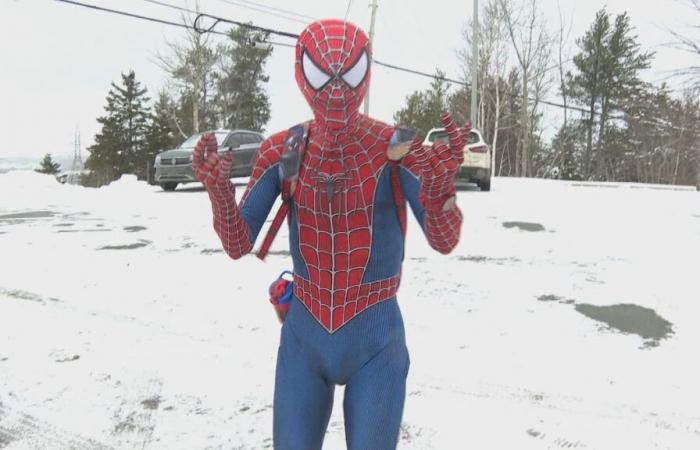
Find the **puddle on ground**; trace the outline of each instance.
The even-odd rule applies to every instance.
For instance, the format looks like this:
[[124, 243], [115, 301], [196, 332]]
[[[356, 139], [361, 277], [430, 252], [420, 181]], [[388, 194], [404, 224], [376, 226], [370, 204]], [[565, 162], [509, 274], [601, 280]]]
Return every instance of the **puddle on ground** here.
[[150, 244], [150, 241], [141, 241], [136, 243], [130, 244], [121, 245], [105, 246], [99, 248], [96, 250], [123, 250], [136, 249], [144, 247]]
[[141, 403], [144, 409], [155, 410], [157, 410], [162, 401], [162, 400], [159, 396], [155, 396], [144, 400]]
[[0, 293], [9, 297], [22, 300], [26, 300], [40, 303], [44, 303], [43, 298], [36, 294], [30, 292], [14, 289], [8, 289], [0, 287]]
[[59, 223], [52, 226], [57, 227], [70, 227], [76, 225], [73, 223]]
[[503, 222], [502, 225], [506, 228], [510, 229], [511, 228], [517, 228], [523, 231], [534, 232], [538, 232], [545, 231], [545, 227], [538, 223], [523, 222], [519, 222], [515, 221], [516, 222]]
[[646, 340], [643, 347], [657, 347], [662, 339], [666, 339], [673, 333], [672, 324], [660, 316], [652, 309], [647, 308], [632, 304], [621, 304], [609, 306], [599, 306], [587, 304], [576, 304], [575, 310], [587, 317], [605, 324], [611, 328], [624, 333], [631, 333], [639, 336]]
[[547, 302], [556, 302], [564, 304], [571, 304], [575, 303], [575, 300], [571, 299], [566, 299], [556, 295], [548, 294], [546, 295], [541, 295], [537, 297], [538, 301]]
[[31, 211], [20, 213], [16, 213], [4, 215], [0, 215], [0, 220], [15, 220], [44, 218], [53, 217], [56, 213], [49, 211], [45, 211]]
[[138, 232], [142, 231], [147, 230], [147, 227], [141, 226], [127, 226], [122, 228], [128, 232]]

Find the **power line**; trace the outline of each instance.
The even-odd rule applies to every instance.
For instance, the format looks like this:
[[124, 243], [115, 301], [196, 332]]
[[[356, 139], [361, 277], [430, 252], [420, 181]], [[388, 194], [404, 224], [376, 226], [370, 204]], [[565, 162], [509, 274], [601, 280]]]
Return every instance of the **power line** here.
[[[237, 6], [259, 12], [276, 17], [303, 24], [308, 24], [309, 20], [316, 20], [312, 17], [303, 15], [267, 6], [252, 6], [245, 3], [251, 3], [256, 4], [253, 2], [248, 2], [228, 0], [219, 0], [219, 1], [230, 5]], [[287, 14], [293, 14], [299, 18], [291, 17]], [[264, 9], [262, 8], [270, 8], [268, 9]]]
[[[150, 21], [196, 31], [202, 33], [212, 33], [220, 35], [226, 35], [226, 33], [214, 30], [214, 27], [219, 23], [227, 23], [280, 36], [297, 39], [299, 35], [291, 33], [231, 20], [205, 13], [198, 12], [190, 9], [170, 4], [157, 0], [142, 0], [147, 2], [157, 4], [190, 13], [198, 14], [197, 19], [204, 18], [208, 18], [214, 20], [213, 25], [206, 29], [200, 27], [197, 20], [195, 20], [194, 26], [141, 15], [97, 6], [72, 0], [55, 0], [60, 2], [67, 3], [92, 9], [121, 15]], [[461, 81], [391, 64], [383, 62], [373, 58], [373, 62], [379, 65], [392, 69], [464, 86], [469, 86], [469, 84]], [[264, 41], [268, 44], [294, 48], [294, 45], [270, 41]]]
[[[195, 30], [200, 33], [204, 33], [213, 32], [215, 27], [220, 23], [228, 23], [233, 25], [280, 36], [296, 39], [298, 39], [299, 35], [292, 33], [259, 26], [220, 17], [204, 13], [199, 13], [194, 24]], [[214, 23], [209, 28], [205, 29], [199, 27], [198, 24], [199, 19], [203, 17], [213, 19]]]
[[[200, 15], [201, 13], [198, 11], [183, 7], [174, 5], [157, 0], [141, 0], [148, 3], [160, 5], [166, 7], [188, 13]], [[284, 47], [295, 48], [295, 45], [267, 40], [263, 43]], [[194, 31], [201, 32], [197, 25], [195, 20], [195, 26], [190, 26], [186, 25], [186, 28]], [[221, 35], [227, 35], [226, 33], [213, 30], [206, 31]], [[243, 26], [249, 27], [249, 24], [244, 24]], [[168, 22], [169, 25], [174, 23]]]
[[449, 78], [420, 71], [403, 67], [398, 66], [380, 61], [373, 57], [372, 62], [378, 65], [383, 66], [388, 68], [418, 75], [425, 77], [460, 85], [467, 87], [471, 84], [464, 82]]
[[[293, 11], [267, 5], [261, 3], [248, 0], [218, 0], [227, 3], [260, 11], [260, 9], [255, 8], [261, 8], [265, 9], [282, 14], [290, 16], [295, 16], [303, 19], [307, 19], [313, 21], [317, 20], [315, 17]], [[252, 6], [245, 6], [241, 4], [254, 5]]]
[[[218, 23], [226, 23], [275, 35], [297, 39], [298, 35], [291, 33], [231, 20], [204, 13], [199, 13], [193, 27], [185, 24], [123, 11], [102, 7], [73, 0], [55, 0], [60, 2], [124, 16], [177, 27], [203, 33], [210, 33], [227, 36], [227, 33], [213, 30]], [[373, 58], [373, 62], [380, 66], [454, 84], [469, 87], [469, 83], [453, 79], [383, 62]], [[584, 113], [591, 114], [591, 111], [586, 109], [545, 100], [528, 98], [532, 102], [537, 102], [551, 106], [562, 108], [566, 108]], [[158, 4], [194, 14], [198, 12], [156, 0], [143, 0], [150, 3]], [[200, 28], [197, 23], [201, 17], [213, 19], [215, 23], [207, 29]], [[294, 48], [296, 45], [271, 41], [265, 41], [261, 43]], [[608, 116], [612, 119], [624, 120], [624, 117], [616, 116]], [[593, 111], [594, 116], [601, 114], [597, 111]], [[646, 121], [648, 123], [657, 125], [659, 124]]]
[[345, 16], [344, 20], [347, 21], [350, 10], [352, 6], [353, 0], [348, 0], [348, 4], [346, 9]]
[[[60, 2], [85, 7], [91, 9], [115, 14], [149, 21], [178, 27], [186, 29], [194, 29], [191, 26], [181, 23], [174, 22], [127, 12], [98, 6], [90, 4], [86, 4], [71, 0], [55, 0]], [[215, 31], [210, 32], [221, 35], [226, 35], [226, 33]]]

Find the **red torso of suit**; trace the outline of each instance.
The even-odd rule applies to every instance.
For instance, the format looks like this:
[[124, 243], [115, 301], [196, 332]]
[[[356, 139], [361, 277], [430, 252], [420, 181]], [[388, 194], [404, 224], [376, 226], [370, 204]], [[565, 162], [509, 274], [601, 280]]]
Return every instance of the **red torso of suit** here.
[[367, 307], [393, 296], [398, 286], [398, 277], [364, 284], [362, 282], [370, 257], [374, 200], [380, 174], [388, 163], [387, 148], [394, 128], [362, 116], [359, 126], [350, 134], [345, 134], [336, 140], [328, 139], [311, 126], [309, 142], [294, 197], [294, 203], [299, 233], [299, 251], [308, 271], [308, 279], [295, 276], [295, 294], [326, 329], [333, 332]]

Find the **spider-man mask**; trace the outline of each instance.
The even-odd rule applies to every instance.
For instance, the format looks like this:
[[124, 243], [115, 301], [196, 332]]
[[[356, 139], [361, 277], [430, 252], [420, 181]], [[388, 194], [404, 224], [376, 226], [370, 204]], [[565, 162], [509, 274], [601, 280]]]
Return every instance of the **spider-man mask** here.
[[353, 24], [335, 19], [315, 21], [302, 32], [296, 46], [295, 77], [298, 85], [313, 111], [317, 122], [325, 131], [336, 132], [346, 130], [356, 122], [359, 116], [359, 108], [369, 87], [371, 52], [370, 43], [365, 33]]

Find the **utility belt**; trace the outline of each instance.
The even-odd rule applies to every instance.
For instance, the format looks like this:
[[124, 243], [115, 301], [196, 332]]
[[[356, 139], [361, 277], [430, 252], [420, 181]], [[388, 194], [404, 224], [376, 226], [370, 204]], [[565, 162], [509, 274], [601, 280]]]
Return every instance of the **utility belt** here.
[[[295, 296], [312, 310], [312, 302], [319, 301], [326, 306], [331, 304], [331, 292], [320, 288], [313, 283], [288, 271], [284, 271], [269, 287], [270, 301], [274, 308], [280, 323], [284, 321], [291, 305], [292, 299]], [[346, 304], [354, 305], [353, 313], [359, 312], [367, 307], [382, 301], [395, 297], [400, 283], [400, 275], [386, 279], [347, 288], [344, 294], [344, 300]]]

